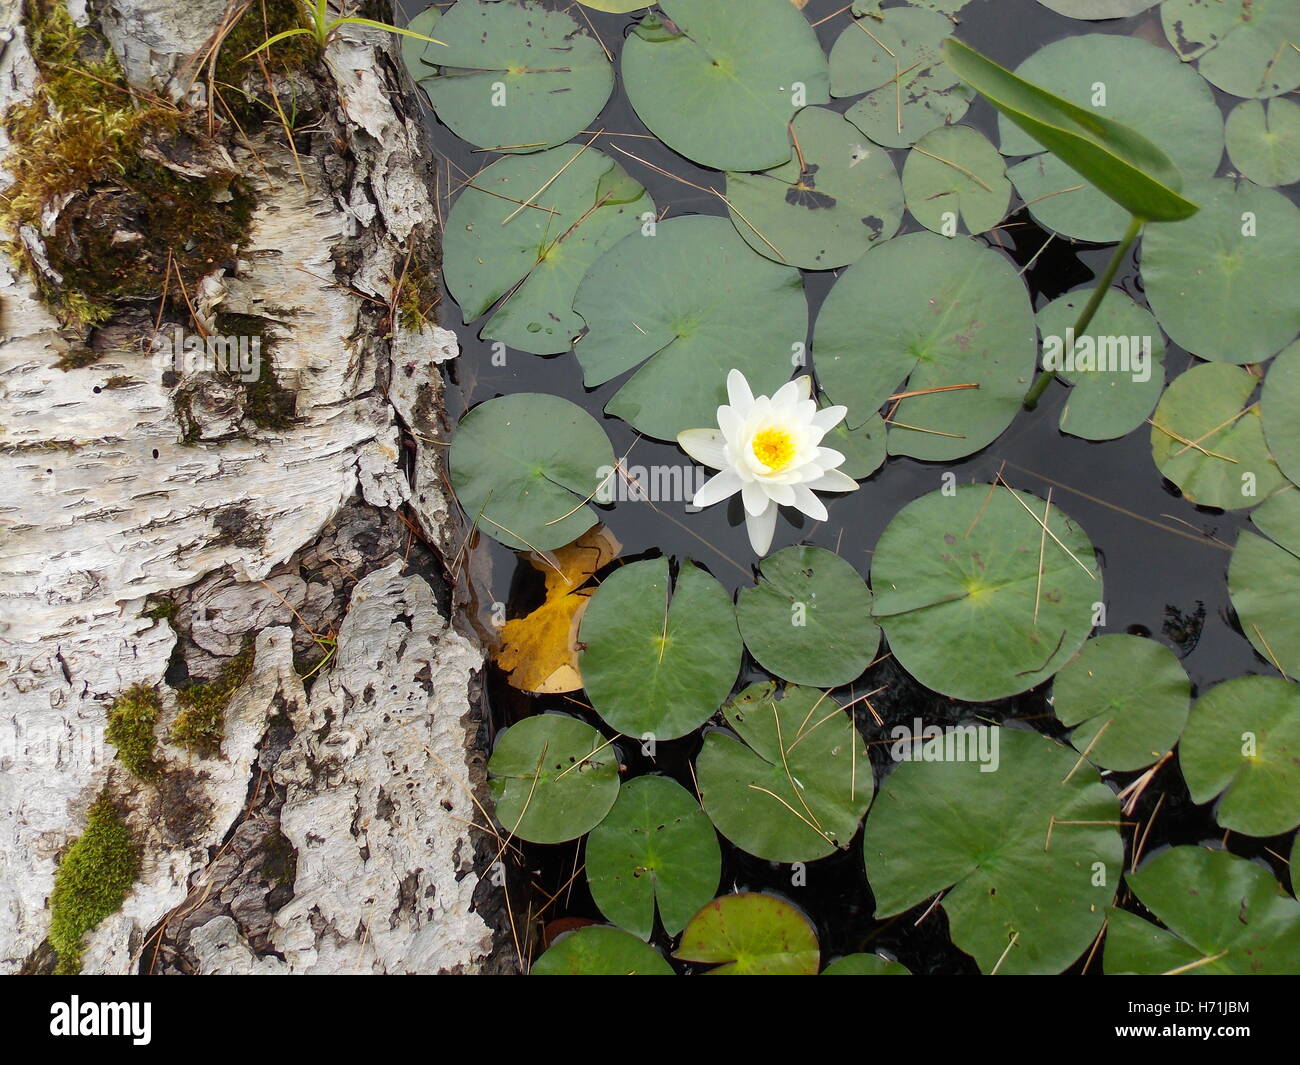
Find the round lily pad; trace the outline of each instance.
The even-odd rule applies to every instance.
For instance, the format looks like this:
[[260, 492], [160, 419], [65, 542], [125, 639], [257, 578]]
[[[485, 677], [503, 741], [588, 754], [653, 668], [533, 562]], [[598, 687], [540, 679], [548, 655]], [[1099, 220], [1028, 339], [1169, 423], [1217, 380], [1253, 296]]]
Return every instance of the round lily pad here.
[[910, 971], [899, 963], [874, 954], [858, 953], [840, 958], [830, 964], [822, 971], [821, 975], [911, 975]]
[[513, 549], [546, 551], [569, 544], [597, 522], [596, 512], [583, 502], [593, 497], [606, 471], [614, 467], [614, 454], [602, 427], [582, 409], [561, 398], [540, 394], [520, 393], [480, 403], [462, 419], [452, 442], [449, 459], [453, 487], [468, 518], [490, 536]]
[[1295, 609], [1300, 597], [1300, 491], [1289, 489], [1273, 496], [1253, 512], [1252, 520], [1265, 536], [1243, 529], [1239, 535], [1229, 568], [1228, 581], [1231, 600], [1245, 634], [1260, 656], [1291, 678], [1300, 678], [1300, 616]]
[[845, 117], [878, 144], [888, 147], [908, 147], [933, 129], [959, 121], [969, 107], [973, 94], [949, 69], [941, 58], [940, 47], [953, 30], [953, 21], [941, 13], [910, 7], [888, 8], [875, 17], [855, 19], [840, 34], [830, 52], [831, 94], [837, 98], [867, 94], [845, 112]]
[[1300, 106], [1286, 98], [1276, 98], [1269, 101], [1245, 100], [1228, 115], [1225, 128], [1226, 145], [1233, 165], [1241, 174], [1258, 185], [1269, 186], [1287, 185], [1300, 180]]
[[532, 966], [529, 975], [674, 975], [672, 968], [658, 951], [622, 929], [596, 925], [581, 928], [560, 937]]
[[1187, 193], [1202, 209], [1185, 221], [1147, 226], [1143, 240], [1142, 274], [1150, 307], [1166, 333], [1177, 344], [1206, 360], [1243, 364], [1263, 361], [1294, 340], [1300, 325], [1300, 303], [1296, 303], [1292, 272], [1284, 267], [1300, 244], [1300, 211], [1280, 192], [1219, 178], [1188, 189]]
[[881, 631], [870, 618], [872, 594], [851, 564], [831, 552], [817, 547], [794, 546], [777, 552], [760, 563], [760, 579], [754, 587], [740, 589], [736, 612], [744, 643], [763, 668], [788, 682], [833, 688], [850, 682], [862, 673], [878, 649]]
[[1166, 754], [1178, 740], [1187, 721], [1191, 697], [1191, 683], [1174, 652], [1152, 639], [1117, 633], [1088, 640], [1077, 657], [1061, 669], [1054, 681], [1053, 704], [1057, 717], [1068, 727], [1075, 727], [1070, 742], [1095, 764], [1111, 770], [1127, 771], [1145, 768]]
[[653, 932], [656, 904], [665, 931], [672, 936], [680, 932], [694, 913], [714, 896], [721, 874], [721, 852], [714, 829], [694, 797], [679, 784], [664, 776], [641, 776], [626, 783], [605, 820], [590, 832], [585, 849], [585, 871], [592, 897], [606, 918], [647, 941]]
[[1125, 880], [1142, 904], [1163, 924], [1162, 928], [1124, 910], [1111, 909], [1102, 962], [1107, 975], [1186, 973], [1205, 975], [1241, 975], [1292, 974], [1300, 968], [1300, 903], [1288, 896], [1267, 869], [1231, 853], [1178, 845], [1153, 856]]
[[730, 975], [812, 975], [817, 973], [820, 955], [816, 933], [807, 918], [791, 904], [774, 896], [757, 893], [739, 893], [722, 896], [710, 902], [693, 917], [686, 928], [674, 957], [685, 961], [717, 965], [709, 974]]
[[918, 499], [899, 512], [880, 538], [872, 562], [875, 613], [897, 661], [925, 686], [959, 700], [988, 701], [1023, 692], [1045, 681], [1074, 656], [1092, 629], [1095, 605], [1104, 599], [1093, 548], [1085, 532], [1058, 507], [1037, 497], [999, 485], [963, 485], [950, 496], [941, 490]]
[[439, 66], [437, 74], [421, 81], [440, 120], [462, 139], [480, 147], [510, 152], [533, 152], [563, 143], [586, 127], [603, 108], [614, 87], [613, 68], [600, 44], [566, 12], [548, 10], [534, 2], [505, 3], [486, 0], [458, 0], [437, 22], [437, 37], [445, 46], [434, 46]]
[[1088, 440], [1108, 440], [1127, 435], [1146, 421], [1159, 400], [1165, 381], [1163, 337], [1153, 316], [1119, 289], [1109, 291], [1083, 337], [1073, 337], [1072, 328], [1093, 290], [1089, 289], [1069, 293], [1051, 302], [1037, 314], [1044, 350], [1043, 367], [1057, 369], [1059, 376], [1071, 385], [1068, 401], [1060, 416], [1061, 431]]
[[827, 693], [803, 687], [788, 687], [780, 698], [773, 683], [752, 685], [724, 707], [725, 717], [740, 739], [720, 730], [707, 733], [695, 767], [703, 807], [717, 829], [740, 849], [770, 861], [789, 862], [814, 860], [847, 846], [868, 807], [873, 791], [872, 771], [866, 748], [850, 716]]
[[1053, 11], [1071, 18], [1083, 20], [1099, 20], [1130, 17], [1152, 7], [1159, 0], [1038, 0], [1041, 4]]
[[[1054, 41], [1034, 53], [1015, 70], [1018, 75], [1083, 108], [1136, 130], [1165, 152], [1185, 177], [1208, 177], [1215, 172], [1223, 152], [1223, 119], [1208, 85], [1173, 55], [1138, 38], [1104, 34], [1090, 34]], [[1009, 175], [1033, 216], [1045, 227], [1074, 238], [1096, 242], [1119, 241], [1127, 227], [1130, 214], [1004, 117], [999, 117], [1002, 153], [1032, 156], [1010, 168]]]
[[1290, 45], [1300, 40], [1300, 8], [1291, 0], [1166, 0], [1160, 11], [1168, 41], [1184, 61], [1198, 60], [1199, 73], [1220, 89], [1237, 96], [1256, 98], [1273, 97], [1300, 87], [1300, 55]]
[[1261, 397], [1260, 405], [1266, 442], [1273, 457], [1281, 471], [1291, 482], [1300, 484], [1300, 341], [1291, 345], [1274, 359], [1270, 366]]
[[979, 131], [966, 125], [937, 128], [921, 138], [908, 155], [903, 172], [903, 188], [909, 212], [926, 228], [947, 236], [956, 236], [959, 220], [970, 234], [982, 233], [998, 224], [1006, 214], [1012, 189], [1002, 156]]
[[876, 900], [876, 918], [888, 917], [925, 904], [941, 891], [953, 943], [973, 957], [985, 974], [1057, 974], [1077, 959], [1096, 937], [1121, 877], [1123, 858], [1119, 803], [1091, 766], [1078, 766], [1078, 753], [1035, 732], [992, 728], [998, 754], [997, 771], [982, 773], [982, 763], [974, 760], [943, 761], [946, 738], [938, 736], [886, 778], [865, 826], [864, 849], [868, 878]]
[[615, 571], [603, 582], [591, 600], [581, 622], [579, 664], [588, 697], [601, 717], [620, 732], [635, 737], [650, 735], [659, 740], [675, 739], [697, 728], [716, 711], [729, 694], [739, 672], [742, 647], [730, 598], [720, 583], [691, 562], [682, 563], [670, 598], [668, 560], [660, 558], [633, 563]]
[[[862, 425], [851, 427], [841, 420], [823, 439], [823, 444], [845, 455], [845, 462], [839, 468], [845, 475], [857, 480], [865, 479], [873, 474], [885, 463], [887, 455], [887, 427], [882, 416], [876, 413]], [[828, 405], [822, 396], [821, 407]]]
[[619, 764], [617, 755], [596, 729], [580, 720], [560, 714], [547, 713], [523, 719], [500, 735], [488, 763], [489, 783], [498, 822], [507, 833], [535, 843], [559, 843], [579, 837], [600, 823], [615, 802], [619, 789]]
[[716, 408], [728, 402], [725, 381], [731, 368], [742, 370], [756, 395], [770, 395], [791, 377], [794, 356], [807, 340], [808, 307], [799, 272], [755, 254], [725, 218], [693, 216], [658, 223], [653, 236], [635, 234], [622, 240], [591, 267], [577, 291], [573, 306], [589, 328], [574, 348], [588, 387], [599, 385], [644, 363], [607, 403], [606, 412], [626, 420], [646, 435], [671, 441], [683, 429], [716, 426]]
[[1259, 380], [1243, 368], [1219, 363], [1198, 364], [1178, 376], [1167, 389], [1152, 418], [1151, 442], [1154, 461], [1162, 474], [1175, 484], [1189, 501], [1202, 505], [1232, 510], [1255, 506], [1285, 482], [1265, 443], [1258, 403], [1250, 402]]
[[813, 349], [817, 376], [830, 401], [848, 406], [848, 425], [861, 426], [897, 393], [917, 393], [891, 407], [888, 453], [932, 461], [947, 461], [976, 452], [1000, 435], [1018, 412], [1036, 361], [1034, 318], [1024, 283], [1005, 256], [970, 239], [952, 240], [926, 232], [896, 237], [845, 271], [826, 298], [815, 327]]
[[743, 13], [729, 0], [660, 0], [662, 14], [648, 13], [627, 39], [622, 52], [622, 74], [631, 105], [650, 131], [679, 153], [704, 166], [729, 171], [762, 171], [788, 161], [791, 153], [787, 125], [801, 107], [828, 103], [828, 65], [812, 27], [789, 0], [747, 0]]
[[534, 154], [506, 157], [485, 168], [461, 194], [449, 215], [443, 237], [444, 278], [468, 325], [503, 296], [509, 296], [481, 331], [484, 339], [500, 340], [512, 348], [542, 355], [568, 351], [585, 324], [572, 308], [575, 293], [588, 268], [609, 248], [641, 227], [643, 214], [654, 212], [654, 204], [642, 188], [611, 159], [595, 149], [569, 145]]
[[792, 139], [798, 150], [789, 162], [760, 173], [729, 172], [726, 191], [731, 218], [743, 238], [759, 253], [778, 262], [811, 270], [833, 269], [857, 261], [873, 244], [893, 236], [902, 218], [903, 196], [897, 172], [887, 152], [869, 142], [856, 127], [831, 110], [814, 107], [799, 112], [792, 125]]
[[1247, 835], [1264, 837], [1280, 834], [1300, 825], [1300, 686], [1277, 677], [1242, 676], [1219, 684], [1197, 700], [1179, 747], [1179, 761], [1193, 801], [1204, 804], [1219, 796], [1215, 818], [1222, 827]]

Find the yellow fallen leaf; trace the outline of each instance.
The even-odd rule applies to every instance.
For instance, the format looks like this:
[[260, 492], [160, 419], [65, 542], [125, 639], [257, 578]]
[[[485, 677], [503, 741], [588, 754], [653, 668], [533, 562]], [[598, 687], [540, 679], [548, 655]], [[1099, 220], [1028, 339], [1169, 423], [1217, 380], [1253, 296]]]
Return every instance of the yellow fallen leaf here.
[[545, 575], [546, 599], [540, 607], [523, 618], [506, 621], [501, 630], [501, 645], [495, 657], [497, 664], [507, 673], [510, 686], [529, 692], [555, 694], [578, 690], [583, 685], [577, 664], [577, 633], [582, 614], [595, 588], [582, 588], [597, 571], [616, 557], [622, 545], [605, 526], [596, 526], [573, 543], [544, 555], [530, 553], [526, 556], [530, 564]]

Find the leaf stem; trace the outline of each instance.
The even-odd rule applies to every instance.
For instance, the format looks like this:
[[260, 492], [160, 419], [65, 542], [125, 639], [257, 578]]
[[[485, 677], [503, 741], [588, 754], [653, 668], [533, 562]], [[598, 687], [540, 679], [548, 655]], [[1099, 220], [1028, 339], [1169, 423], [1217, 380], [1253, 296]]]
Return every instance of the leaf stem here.
[[[1073, 335], [1076, 340], [1085, 332], [1106, 294], [1114, 278], [1145, 223], [1144, 219], [1133, 216], [1122, 240], [1118, 246], [1073, 328]], [[1056, 370], [1048, 370], [1041, 374], [1024, 397], [1023, 405], [1026, 410], [1034, 410], [1050, 383], [1057, 378]]]

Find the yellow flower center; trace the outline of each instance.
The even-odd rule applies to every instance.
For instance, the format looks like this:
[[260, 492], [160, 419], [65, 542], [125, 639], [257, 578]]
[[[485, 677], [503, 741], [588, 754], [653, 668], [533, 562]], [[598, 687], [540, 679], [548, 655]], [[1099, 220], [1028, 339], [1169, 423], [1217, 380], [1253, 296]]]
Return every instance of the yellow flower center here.
[[797, 449], [796, 441], [791, 433], [784, 428], [768, 427], [755, 434], [751, 446], [754, 457], [772, 472], [778, 472], [785, 469], [794, 459]]

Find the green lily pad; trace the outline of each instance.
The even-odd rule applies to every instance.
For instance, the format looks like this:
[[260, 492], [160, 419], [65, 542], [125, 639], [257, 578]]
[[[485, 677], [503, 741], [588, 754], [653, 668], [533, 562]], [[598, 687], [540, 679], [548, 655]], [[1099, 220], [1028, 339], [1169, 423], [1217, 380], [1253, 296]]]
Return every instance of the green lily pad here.
[[[404, 64], [414, 80], [418, 81], [434, 73], [441, 58], [436, 54], [441, 51], [444, 46], [404, 35], [399, 38], [400, 53]], [[433, 31], [441, 16], [443, 10], [435, 5], [431, 5], [410, 19], [405, 27], [413, 32], [427, 36], [435, 36]]]
[[[1173, 55], [1138, 38], [1103, 34], [1089, 34], [1055, 41], [1041, 48], [1016, 68], [1015, 74], [1103, 119], [1122, 124], [1147, 139], [1171, 159], [1184, 178], [1212, 176], [1223, 153], [1223, 119], [1209, 87]], [[1008, 119], [999, 117], [1002, 154], [1031, 156], [1008, 170], [1011, 178], [1034, 218], [1047, 228], [1077, 239], [1098, 242], [1118, 241], [1126, 231], [1131, 213], [1095, 187]], [[1183, 196], [1200, 203], [1184, 188]], [[1104, 90], [1104, 106], [1096, 102]]]
[[1198, 364], [1178, 376], [1164, 393], [1152, 419], [1151, 442], [1153, 458], [1162, 475], [1174, 483], [1190, 502], [1230, 510], [1253, 507], [1286, 482], [1266, 446], [1258, 404], [1250, 401], [1260, 381], [1245, 369], [1220, 363]]
[[584, 722], [564, 715], [547, 713], [523, 719], [500, 735], [488, 763], [489, 783], [498, 822], [506, 832], [534, 843], [559, 843], [579, 837], [599, 824], [613, 806], [619, 791], [619, 762], [616, 754], [596, 729]]
[[[824, 437], [823, 444], [845, 455], [845, 462], [839, 468], [845, 475], [859, 481], [871, 476], [885, 463], [887, 455], [887, 426], [882, 416], [876, 413], [862, 425], [851, 427], [842, 420]], [[820, 408], [828, 405], [824, 396], [819, 401]]]
[[509, 152], [534, 152], [564, 143], [589, 125], [608, 101], [614, 85], [613, 68], [600, 44], [567, 13], [549, 10], [528, 0], [517, 3], [492, 0], [459, 0], [438, 20], [437, 37], [445, 46], [437, 47], [438, 71], [420, 80], [439, 119], [461, 138], [477, 146]]
[[1191, 682], [1173, 651], [1152, 639], [1117, 633], [1088, 640], [1081, 652], [1058, 673], [1053, 686], [1053, 707], [1062, 724], [1075, 729], [1069, 741], [1095, 764], [1111, 770], [1128, 771], [1147, 767], [1170, 751], [1183, 731], [1190, 710]]
[[847, 405], [849, 426], [865, 424], [895, 394], [966, 385], [962, 389], [939, 391], [900, 400], [892, 415], [887, 440], [889, 453], [931, 461], [947, 461], [978, 451], [1000, 435], [1018, 412], [1036, 361], [1035, 329], [1027, 289], [1011, 263], [998, 252], [970, 240], [950, 240], [927, 232], [900, 236], [874, 250], [842, 275], [827, 297], [816, 322], [813, 347], [819, 381], [832, 402]]
[[667, 777], [641, 776], [626, 783], [605, 820], [590, 832], [585, 849], [585, 871], [592, 897], [606, 918], [647, 941], [653, 932], [656, 903], [665, 932], [672, 936], [680, 932], [694, 913], [714, 896], [721, 874], [721, 852], [714, 829], [694, 797], [679, 784]]
[[1161, 928], [1123, 910], [1111, 909], [1103, 957], [1105, 974], [1159, 974], [1181, 972], [1198, 975], [1238, 975], [1293, 974], [1300, 966], [1300, 903], [1287, 896], [1267, 869], [1230, 853], [1180, 845], [1153, 856], [1125, 880], [1142, 904], [1166, 926]]
[[778, 262], [811, 270], [834, 269], [856, 261], [873, 245], [894, 235], [902, 219], [903, 195], [897, 172], [887, 152], [866, 140], [858, 129], [834, 111], [814, 107], [803, 110], [793, 119], [792, 134], [799, 151], [787, 164], [759, 173], [728, 173], [726, 190], [731, 218], [743, 238], [759, 253]]
[[903, 172], [903, 188], [909, 212], [927, 229], [948, 236], [957, 235], [956, 222], [960, 221], [971, 235], [981, 233], [998, 224], [1006, 214], [1012, 189], [1001, 154], [979, 131], [967, 126], [951, 126], [933, 130], [920, 139], [908, 155]]
[[1254, 98], [1273, 97], [1300, 87], [1300, 55], [1289, 45], [1300, 40], [1300, 10], [1292, 0], [1166, 0], [1160, 11], [1168, 41], [1184, 61], [1198, 60], [1199, 73], [1215, 86], [1233, 95]]
[[628, 564], [607, 577], [593, 596], [581, 620], [579, 666], [587, 695], [596, 711], [612, 727], [629, 736], [671, 740], [692, 731], [715, 713], [731, 691], [739, 671], [742, 647], [730, 598], [720, 583], [691, 562], [682, 563], [670, 601], [668, 561], [662, 558]]
[[1273, 360], [1264, 385], [1260, 403], [1264, 433], [1270, 452], [1284, 475], [1294, 483], [1300, 484], [1300, 341], [1291, 345]]
[[848, 845], [869, 805], [873, 791], [873, 776], [866, 748], [851, 719], [827, 693], [803, 687], [788, 687], [778, 699], [774, 683], [751, 685], [724, 707], [725, 718], [741, 739], [718, 730], [707, 733], [695, 766], [703, 808], [721, 834], [746, 852], [773, 862], [813, 861]]
[[1294, 606], [1300, 599], [1300, 492], [1290, 489], [1273, 496], [1252, 513], [1252, 520], [1265, 536], [1243, 529], [1239, 535], [1229, 568], [1228, 581], [1231, 602], [1238, 615], [1243, 631], [1260, 656], [1292, 679], [1300, 678], [1300, 618]]
[[578, 2], [589, 8], [600, 11], [620, 14], [634, 12], [651, 6], [651, 2], [644, 0], [578, 0]]
[[1265, 103], [1257, 100], [1244, 100], [1228, 116], [1225, 128], [1226, 145], [1233, 166], [1244, 176], [1258, 185], [1269, 186], [1288, 185], [1300, 180], [1300, 106], [1285, 98], [1276, 98]]
[[1129, 17], [1142, 12], [1153, 6], [1159, 0], [1038, 0], [1041, 4], [1053, 11], [1071, 18], [1083, 20], [1099, 20]]
[[[955, 14], [968, 4], [972, 0], [913, 0], [910, 6], [951, 15]], [[855, 0], [852, 6], [853, 15], [868, 15], [876, 17], [881, 16], [883, 0]]]
[[[1059, 422], [1062, 431], [1087, 440], [1107, 440], [1122, 437], [1142, 425], [1154, 410], [1164, 387], [1164, 339], [1153, 316], [1119, 289], [1109, 291], [1083, 337], [1077, 337], [1070, 370], [1058, 370], [1059, 376], [1072, 386]], [[1060, 296], [1038, 313], [1039, 330], [1044, 342], [1044, 366], [1048, 367], [1049, 348], [1056, 352], [1059, 360], [1065, 360], [1068, 349], [1067, 337], [1093, 290], [1086, 288]]]
[[443, 238], [444, 278], [468, 325], [505, 294], [508, 298], [482, 330], [483, 339], [499, 340], [515, 349], [543, 355], [568, 351], [585, 323], [571, 308], [577, 288], [589, 267], [611, 246], [640, 229], [642, 214], [655, 212], [652, 200], [614, 161], [593, 148], [570, 145], [530, 155], [505, 157], [485, 169], [462, 194], [449, 214]]
[[516, 550], [546, 551], [569, 544], [597, 522], [597, 513], [583, 502], [594, 496], [606, 471], [614, 467], [614, 454], [602, 427], [582, 409], [565, 400], [550, 395], [521, 393], [486, 401], [463, 417], [452, 441], [449, 458], [452, 483], [467, 517], [491, 537]]
[[953, 21], [939, 12], [909, 7], [886, 8], [876, 17], [853, 20], [840, 34], [830, 52], [830, 92], [835, 98], [867, 94], [845, 112], [845, 117], [875, 142], [886, 147], [907, 147], [938, 127], [957, 122], [968, 110], [973, 95], [945, 65], [940, 48], [953, 29]]
[[1288, 863], [1292, 893], [1295, 896], [1300, 896], [1300, 833], [1297, 833], [1293, 841], [1293, 845]]
[[876, 918], [888, 917], [916, 907], [941, 891], [953, 943], [974, 958], [985, 974], [1057, 974], [1076, 960], [1095, 938], [1122, 874], [1123, 846], [1117, 827], [1120, 817], [1119, 803], [1091, 766], [1079, 766], [1077, 752], [1034, 732], [994, 728], [999, 760], [997, 772], [981, 772], [980, 762], [923, 760], [928, 752], [942, 752], [945, 738], [934, 739], [885, 779], [865, 827], [864, 850], [868, 876], [876, 901]]
[[845, 956], [831, 963], [822, 971], [821, 975], [911, 975], [910, 971], [899, 963], [874, 954], [860, 953]]
[[764, 669], [788, 682], [829, 688], [849, 683], [863, 672], [878, 649], [881, 631], [870, 619], [872, 594], [851, 564], [833, 553], [820, 548], [797, 546], [780, 550], [760, 563], [761, 578], [754, 587], [740, 589], [737, 607], [738, 622], [745, 645]]
[[1300, 325], [1300, 306], [1294, 298], [1293, 277], [1280, 265], [1289, 261], [1300, 242], [1300, 211], [1277, 191], [1219, 178], [1188, 190], [1202, 208], [1198, 214], [1184, 221], [1148, 227], [1143, 238], [1142, 272], [1149, 306], [1172, 341], [1206, 360], [1243, 364], [1263, 361], [1294, 340]]
[[561, 936], [532, 966], [529, 975], [674, 975], [672, 968], [658, 951], [622, 929], [606, 926], [587, 926]]
[[674, 957], [691, 962], [719, 965], [709, 975], [812, 975], [817, 973], [820, 955], [816, 933], [806, 917], [792, 905], [774, 896], [757, 893], [740, 893], [722, 896], [710, 902], [695, 915], [686, 928]]
[[692, 216], [659, 223], [654, 236], [634, 235], [626, 238], [593, 264], [577, 291], [573, 306], [589, 328], [574, 348], [588, 387], [599, 385], [645, 362], [605, 406], [608, 413], [624, 419], [648, 436], [672, 441], [682, 429], [716, 426], [716, 409], [727, 402], [725, 380], [731, 368], [742, 370], [756, 395], [770, 395], [791, 377], [794, 356], [806, 341], [808, 312], [801, 276], [794, 268], [779, 265], [753, 252], [726, 218]]
[[730, 0], [660, 0], [663, 16], [649, 12], [624, 43], [621, 72], [631, 105], [646, 126], [672, 149], [701, 165], [727, 171], [760, 171], [783, 163], [792, 156], [787, 127], [800, 107], [828, 103], [828, 63], [806, 18], [787, 0], [747, 0], [743, 15]]
[[874, 613], [898, 662], [924, 686], [956, 699], [975, 702], [994, 700], [1025, 691], [1047, 680], [1079, 651], [1093, 626], [1094, 605], [1104, 600], [1094, 550], [1085, 532], [1058, 507], [1035, 496], [999, 485], [962, 485], [951, 495], [939, 490], [904, 506], [881, 535], [873, 559]]
[[1277, 677], [1243, 676], [1218, 684], [1197, 701], [1178, 749], [1180, 764], [1194, 803], [1206, 803], [1220, 796], [1215, 818], [1222, 827], [1250, 836], [1267, 837], [1286, 832], [1300, 824], [1300, 686]]

